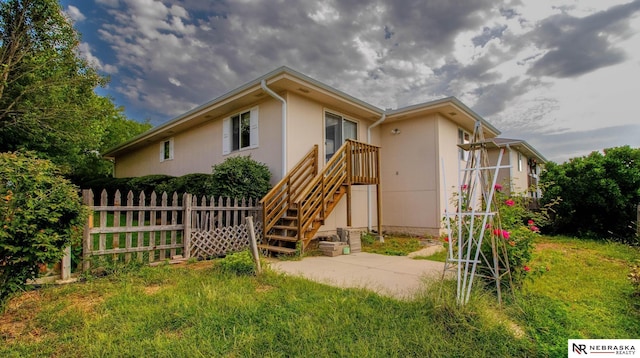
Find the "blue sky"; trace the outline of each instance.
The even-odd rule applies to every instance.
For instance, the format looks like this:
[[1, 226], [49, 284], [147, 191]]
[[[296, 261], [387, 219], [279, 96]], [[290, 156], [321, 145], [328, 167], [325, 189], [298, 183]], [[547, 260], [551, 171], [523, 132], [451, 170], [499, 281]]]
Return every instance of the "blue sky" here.
[[624, 145], [640, 147], [640, 118], [634, 106], [640, 96], [640, 0], [556, 0], [552, 1], [442, 0], [358, 1], [284, 0], [275, 1], [133, 0], [61, 0], [62, 7], [82, 34], [81, 53], [112, 82], [99, 93], [112, 97], [132, 119], [145, 120], [157, 125], [225, 93], [278, 67], [285, 65], [380, 108], [396, 108], [450, 96], [457, 97], [501, 130], [504, 137], [525, 139], [551, 160], [559, 162], [609, 147]]

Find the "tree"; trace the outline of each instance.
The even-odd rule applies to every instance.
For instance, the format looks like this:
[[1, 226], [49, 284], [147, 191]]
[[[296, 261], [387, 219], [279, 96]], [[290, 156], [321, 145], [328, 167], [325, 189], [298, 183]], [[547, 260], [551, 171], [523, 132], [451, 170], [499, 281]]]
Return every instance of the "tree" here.
[[68, 246], [73, 238], [79, 238], [82, 234], [82, 227], [86, 215], [77, 192], [77, 188], [58, 175], [58, 170], [52, 162], [36, 158], [33, 154], [0, 153], [0, 218], [2, 225], [0, 232], [0, 308], [9, 295], [23, 287], [27, 279], [37, 278], [39, 264], [53, 263], [61, 259], [64, 253], [63, 249]]
[[0, 151], [30, 150], [37, 152], [39, 156], [50, 159], [60, 166], [65, 174], [104, 173], [109, 167], [108, 163], [102, 163], [97, 153], [114, 144], [114, 139], [127, 139], [115, 134], [110, 128], [126, 129], [126, 135], [137, 134], [149, 128], [149, 124], [142, 124], [127, 120], [121, 109], [116, 107], [110, 99], [98, 96], [94, 91], [95, 87], [104, 85], [108, 82], [78, 54], [79, 35], [63, 14], [60, 6], [56, 0], [7, 0], [0, 3]]
[[543, 204], [559, 197], [561, 201], [555, 208], [555, 219], [552, 225], [552, 230], [557, 233], [625, 240], [633, 238], [635, 234], [636, 209], [640, 201], [640, 148], [635, 149], [628, 146], [604, 149], [604, 154], [596, 151], [585, 157], [574, 158], [563, 164], [548, 163], [541, 179], [545, 190], [542, 201]]

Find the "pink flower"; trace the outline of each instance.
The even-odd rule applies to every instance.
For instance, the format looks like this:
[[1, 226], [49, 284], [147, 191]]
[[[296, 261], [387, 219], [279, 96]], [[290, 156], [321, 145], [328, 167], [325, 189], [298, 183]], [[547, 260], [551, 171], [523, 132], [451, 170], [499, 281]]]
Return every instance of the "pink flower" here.
[[493, 235], [504, 238], [506, 240], [508, 240], [510, 236], [510, 233], [506, 230], [494, 229], [493, 231]]
[[444, 240], [445, 242], [449, 242], [449, 237], [445, 237]]
[[497, 191], [501, 191], [503, 188], [504, 187], [500, 184], [495, 184], [494, 189]]
[[469, 187], [465, 184], [463, 184], [462, 186], [461, 184], [461, 189], [464, 190], [465, 190]]
[[534, 225], [534, 221], [530, 219], [529, 221], [528, 219], [528, 225], [530, 226]]
[[529, 272], [530, 270], [530, 268], [529, 267], [525, 265], [523, 268], [524, 271]]
[[491, 224], [487, 223], [485, 226], [485, 229], [490, 229], [491, 228]]
[[537, 226], [533, 225], [531, 225], [530, 228], [530, 230], [537, 233], [541, 231], [540, 230]]
[[509, 206], [510, 207], [514, 206], [515, 203], [514, 200], [510, 199], [508, 199], [505, 201], [505, 205]]

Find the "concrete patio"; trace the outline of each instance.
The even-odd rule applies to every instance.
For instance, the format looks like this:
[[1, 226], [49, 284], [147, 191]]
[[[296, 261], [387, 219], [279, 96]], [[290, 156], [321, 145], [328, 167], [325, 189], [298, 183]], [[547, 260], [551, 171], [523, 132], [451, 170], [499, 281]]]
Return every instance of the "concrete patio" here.
[[427, 260], [415, 260], [410, 257], [417, 256], [426, 256], [441, 248], [441, 247], [429, 247], [407, 256], [389, 256], [362, 252], [332, 257], [324, 256], [306, 257], [298, 261], [276, 261], [271, 263], [271, 267], [274, 271], [306, 278], [318, 282], [334, 286], [348, 288], [364, 288], [386, 296], [403, 299], [410, 299], [423, 288], [426, 280], [439, 280], [442, 276], [444, 263]]

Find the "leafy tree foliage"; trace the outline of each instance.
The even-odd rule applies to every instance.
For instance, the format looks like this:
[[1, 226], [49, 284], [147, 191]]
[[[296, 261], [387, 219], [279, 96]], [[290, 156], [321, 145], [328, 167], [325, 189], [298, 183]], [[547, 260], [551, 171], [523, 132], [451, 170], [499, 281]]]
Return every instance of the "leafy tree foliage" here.
[[32, 154], [0, 153], [0, 218], [2, 225], [0, 232], [0, 307], [10, 294], [22, 288], [27, 279], [37, 278], [39, 264], [59, 261], [64, 254], [63, 249], [70, 244], [73, 238], [79, 238], [82, 233], [81, 227], [86, 215], [75, 187], [67, 180], [58, 175], [58, 170], [52, 162], [35, 158]]
[[226, 159], [222, 164], [214, 165], [210, 184], [211, 190], [211, 194], [217, 197], [219, 196], [237, 198], [262, 198], [269, 191], [271, 174], [267, 166], [254, 160], [248, 156], [239, 156]]
[[585, 157], [574, 158], [563, 164], [548, 163], [541, 179], [544, 187], [543, 204], [559, 197], [561, 201], [555, 208], [555, 219], [551, 229], [557, 233], [625, 240], [633, 238], [635, 234], [636, 209], [640, 201], [640, 149], [625, 146], [603, 150], [604, 154], [596, 151]]
[[94, 92], [95, 87], [105, 85], [107, 81], [78, 54], [79, 35], [62, 12], [57, 0], [7, 0], [0, 3], [0, 151], [30, 150], [58, 164], [64, 173], [82, 176], [108, 173], [111, 165], [100, 158], [100, 152], [149, 128], [149, 124], [141, 124], [126, 119], [121, 108], [117, 108], [110, 99], [99, 96]]

